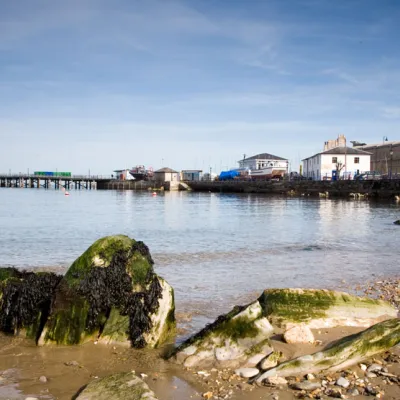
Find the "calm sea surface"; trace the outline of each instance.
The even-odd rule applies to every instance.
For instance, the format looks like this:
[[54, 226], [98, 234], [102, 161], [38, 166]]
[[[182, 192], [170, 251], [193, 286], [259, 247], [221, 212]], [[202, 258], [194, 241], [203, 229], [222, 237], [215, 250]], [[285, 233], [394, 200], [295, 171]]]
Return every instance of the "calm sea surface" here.
[[105, 191], [72, 191], [68, 198], [56, 190], [12, 189], [0, 189], [0, 266], [34, 267], [51, 266], [67, 266], [98, 238], [114, 234], [125, 234], [148, 245], [155, 261], [156, 272], [166, 278], [175, 289], [177, 312], [195, 314], [192, 323], [198, 327], [235, 305], [253, 299], [262, 289], [272, 287], [337, 287], [344, 280], [350, 283], [359, 283], [377, 276], [399, 273], [398, 258], [400, 242], [400, 228], [392, 224], [400, 215], [399, 204], [317, 199], [287, 199], [257, 195], [237, 195], [176, 192], [162, 194], [152, 197], [150, 193]]

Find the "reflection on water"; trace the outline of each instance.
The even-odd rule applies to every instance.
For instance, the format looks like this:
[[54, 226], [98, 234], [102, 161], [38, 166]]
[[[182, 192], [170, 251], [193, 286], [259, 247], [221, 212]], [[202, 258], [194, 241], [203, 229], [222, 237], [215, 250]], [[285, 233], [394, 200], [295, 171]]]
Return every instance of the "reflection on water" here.
[[175, 288], [177, 311], [193, 313], [192, 329], [199, 327], [237, 304], [249, 301], [265, 288], [294, 286], [311, 287], [334, 287], [343, 280], [359, 282], [376, 275], [392, 274], [397, 271], [397, 248], [399, 229], [392, 222], [399, 218], [399, 205], [358, 201], [280, 198], [267, 196], [205, 193], [161, 193], [155, 197], [148, 193], [101, 191], [72, 192], [68, 198], [53, 190], [0, 189], [0, 265], [33, 266], [67, 266], [95, 240], [106, 235], [121, 233], [143, 241], [149, 246], [156, 263], [156, 270]]

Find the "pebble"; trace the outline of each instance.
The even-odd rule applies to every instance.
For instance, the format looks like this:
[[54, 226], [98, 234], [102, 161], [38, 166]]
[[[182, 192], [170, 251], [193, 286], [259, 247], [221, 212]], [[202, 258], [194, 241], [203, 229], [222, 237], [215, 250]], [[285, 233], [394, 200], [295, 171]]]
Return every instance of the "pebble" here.
[[241, 377], [246, 378], [251, 378], [259, 374], [259, 370], [256, 368], [240, 368], [236, 370], [235, 369], [235, 374]]
[[310, 380], [314, 380], [315, 378], [316, 377], [312, 374], [307, 374], [306, 377], [306, 379], [310, 381]]
[[79, 366], [79, 363], [76, 361], [71, 361], [63, 363], [67, 366]]
[[344, 377], [340, 377], [336, 382], [336, 385], [344, 388], [348, 388], [350, 384], [350, 382], [345, 378]]
[[360, 364], [360, 367], [362, 371], [366, 371], [367, 370], [367, 366], [364, 364]]
[[375, 373], [371, 372], [367, 372], [366, 375], [367, 378], [376, 378], [377, 376]]
[[382, 370], [383, 367], [380, 365], [375, 363], [371, 365], [367, 368], [367, 372], [374, 372]]
[[376, 389], [371, 386], [367, 386], [365, 389], [367, 393], [375, 396], [378, 393]]
[[265, 381], [270, 384], [273, 385], [285, 385], [287, 384], [287, 380], [285, 378], [281, 377], [267, 377]]
[[305, 381], [301, 382], [297, 382], [291, 385], [290, 387], [297, 390], [313, 391], [317, 389], [321, 388], [321, 383], [317, 382]]
[[353, 388], [349, 390], [348, 393], [349, 395], [354, 396], [359, 396], [360, 394], [357, 388]]
[[40, 376], [39, 381], [43, 383], [47, 383], [47, 379], [46, 376]]
[[281, 357], [281, 353], [279, 352], [273, 352], [270, 354], [261, 362], [260, 366], [262, 370], [267, 370], [274, 367], [278, 365], [278, 362]]
[[25, 398], [25, 400], [40, 400], [38, 398], [34, 397], [29, 397]]

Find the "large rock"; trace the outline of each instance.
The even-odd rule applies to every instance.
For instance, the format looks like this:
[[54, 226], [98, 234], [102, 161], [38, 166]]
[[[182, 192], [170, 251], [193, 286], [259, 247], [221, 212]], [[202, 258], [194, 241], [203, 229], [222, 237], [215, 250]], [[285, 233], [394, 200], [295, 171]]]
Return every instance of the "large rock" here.
[[353, 296], [343, 292], [332, 291], [328, 290], [306, 289], [266, 289], [258, 300], [263, 309], [263, 315], [267, 317], [272, 324], [284, 328], [288, 327], [288, 325], [293, 326], [293, 323], [304, 324], [312, 329], [328, 328], [340, 326], [368, 327], [378, 322], [397, 317], [397, 310], [385, 301], [362, 297]]
[[360, 333], [345, 337], [329, 346], [325, 350], [309, 355], [303, 356], [284, 362], [262, 374], [256, 380], [259, 384], [270, 377], [277, 377], [300, 376], [305, 374], [316, 373], [325, 370], [332, 372], [344, 369], [376, 354], [386, 351], [400, 343], [400, 319], [396, 318], [379, 323]]
[[92, 381], [76, 398], [76, 400], [157, 400], [154, 393], [149, 389], [148, 385], [139, 378], [132, 372], [127, 372], [114, 375]]
[[49, 313], [51, 303], [55, 290], [62, 277], [52, 273], [41, 272], [36, 274], [32, 272], [21, 271], [14, 268], [0, 268], [0, 331], [5, 333], [24, 336], [32, 339], [37, 340], [43, 326]]
[[40, 337], [39, 344], [79, 344], [91, 340], [97, 340], [101, 342], [130, 344], [134, 347], [156, 347], [166, 339], [174, 328], [174, 300], [172, 287], [153, 272], [153, 262], [148, 249], [144, 243], [133, 240], [126, 236], [119, 235], [102, 238], [96, 242], [72, 264], [57, 288], [51, 313]]
[[256, 355], [261, 359], [260, 354], [269, 354], [272, 350], [269, 345], [268, 339], [274, 330], [268, 320], [262, 316], [262, 308], [258, 301], [247, 306], [243, 307], [236, 306], [230, 313], [221, 316], [213, 323], [207, 326], [176, 349], [171, 359], [188, 367], [209, 367], [214, 366], [234, 368], [251, 360]]
[[[241, 307], [237, 306], [229, 313], [220, 317], [213, 323], [208, 325], [202, 330], [178, 347], [174, 352], [171, 359], [188, 367], [207, 367], [214, 366], [236, 368], [240, 366], [246, 367], [254, 365], [254, 359], [261, 360], [272, 351], [269, 345], [269, 338], [273, 332], [273, 325], [282, 328], [292, 328], [294, 333], [299, 331], [309, 334], [301, 341], [310, 342], [314, 341], [310, 328], [326, 328], [340, 326], [355, 326], [368, 327], [377, 322], [398, 316], [397, 311], [388, 302], [353, 296], [346, 293], [325, 290], [305, 289], [269, 289], [264, 291], [257, 301], [247, 306]], [[292, 336], [287, 334], [287, 338]]]

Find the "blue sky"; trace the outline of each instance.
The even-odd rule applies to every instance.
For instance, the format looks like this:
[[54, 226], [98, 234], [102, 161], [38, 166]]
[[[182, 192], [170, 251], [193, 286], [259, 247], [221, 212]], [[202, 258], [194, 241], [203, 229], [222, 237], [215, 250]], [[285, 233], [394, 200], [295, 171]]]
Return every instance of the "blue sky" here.
[[108, 174], [114, 169], [142, 164], [155, 167], [222, 169], [232, 166], [244, 155], [266, 152], [289, 158], [295, 170], [301, 159], [321, 150], [324, 141], [343, 133], [348, 139], [376, 143], [386, 136], [391, 140], [400, 140], [400, 48], [399, 39], [400, 3], [396, 0], [151, 0], [22, 0], [16, 1], [0, 0], [0, 172], [36, 170], [51, 170]]

